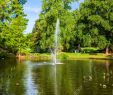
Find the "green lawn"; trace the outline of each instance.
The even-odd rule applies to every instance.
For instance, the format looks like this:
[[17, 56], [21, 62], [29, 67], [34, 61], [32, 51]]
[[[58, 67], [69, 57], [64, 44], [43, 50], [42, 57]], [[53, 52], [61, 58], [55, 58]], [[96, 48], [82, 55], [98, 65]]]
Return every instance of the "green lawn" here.
[[92, 53], [94, 54], [86, 53], [60, 53], [59, 56], [59, 58], [64, 59], [62, 58], [67, 59], [73, 59], [71, 60], [76, 59], [83, 59], [94, 58], [101, 59], [105, 59], [109, 58], [109, 57], [102, 53]]
[[[57, 59], [61, 59], [66, 60], [64, 59], [70, 60], [83, 59], [113, 59], [112, 55], [106, 55], [103, 53], [91, 53], [93, 54], [89, 53], [73, 53], [61, 52], [57, 55]], [[50, 53], [32, 53], [34, 54], [30, 54], [26, 57], [34, 60], [48, 60], [52, 59], [52, 57]]]

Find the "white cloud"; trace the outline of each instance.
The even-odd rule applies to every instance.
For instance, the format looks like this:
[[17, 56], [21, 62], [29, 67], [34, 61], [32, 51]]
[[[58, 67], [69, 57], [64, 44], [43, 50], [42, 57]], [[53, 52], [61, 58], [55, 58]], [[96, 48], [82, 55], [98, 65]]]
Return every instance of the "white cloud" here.
[[79, 0], [79, 3], [84, 2], [84, 0]]
[[39, 15], [41, 11], [41, 7], [37, 8], [38, 7], [33, 7], [25, 6], [24, 9], [25, 14], [27, 14], [27, 18], [29, 19], [28, 23], [27, 28], [25, 31], [25, 33], [29, 33], [33, 31], [32, 30], [36, 20], [37, 19], [39, 18]]
[[24, 11], [27, 12], [38, 14], [41, 12], [41, 8], [31, 7], [24, 7]]

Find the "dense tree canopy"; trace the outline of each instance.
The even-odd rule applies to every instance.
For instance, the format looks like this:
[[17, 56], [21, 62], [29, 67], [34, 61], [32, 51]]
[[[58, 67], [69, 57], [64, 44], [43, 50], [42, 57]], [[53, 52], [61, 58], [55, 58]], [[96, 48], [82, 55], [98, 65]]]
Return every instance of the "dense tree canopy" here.
[[[42, 0], [42, 10], [39, 16], [39, 18], [35, 23], [35, 25], [32, 32], [32, 35], [31, 34], [27, 36], [22, 34], [24, 33], [22, 32], [26, 29], [27, 19], [24, 17], [26, 16], [23, 11], [23, 4], [25, 4], [26, 0], [7, 0], [3, 1], [4, 0], [0, 1], [0, 49], [2, 48], [8, 51], [8, 52], [15, 53], [20, 52], [28, 46], [28, 43], [32, 47], [35, 52], [50, 52], [50, 50], [54, 48], [54, 35], [56, 22], [59, 17], [60, 21], [60, 31], [58, 39], [60, 44], [59, 45], [59, 49], [62, 51], [73, 51], [78, 47], [95, 47], [101, 49], [103, 49], [107, 47], [113, 47], [112, 42], [113, 44], [113, 4], [112, 0], [106, 0], [108, 1], [102, 0], [84, 0], [84, 2], [80, 4], [79, 8], [74, 10], [71, 10], [71, 4], [72, 2], [76, 2], [78, 0]], [[32, 36], [32, 42], [30, 38]], [[29, 43], [28, 42], [29, 40], [31, 42]]]
[[74, 11], [73, 13], [75, 18], [76, 23], [75, 26], [76, 31], [75, 33], [75, 37], [76, 43], [81, 43], [82, 46], [90, 46], [97, 47], [101, 48], [101, 49], [106, 47], [106, 45], [112, 45], [113, 37], [113, 4], [111, 0], [103, 1], [105, 0], [85, 0], [85, 2], [81, 4], [80, 8], [79, 9]]
[[[59, 37], [61, 44], [62, 42], [61, 46], [62, 50], [67, 51], [67, 50], [69, 47], [69, 42], [73, 36], [72, 30], [73, 30], [74, 19], [71, 12], [70, 13], [71, 8], [70, 3], [74, 1], [75, 0], [63, 0], [65, 1], [60, 0], [56, 1], [57, 0], [43, 0], [42, 11], [40, 15], [40, 18], [36, 21], [35, 26], [33, 30], [33, 38], [35, 50], [42, 51], [48, 51], [48, 50], [53, 48], [54, 36], [55, 26], [57, 18], [61, 19], [60, 20], [60, 30], [61, 28], [60, 32], [59, 36], [61, 37]], [[66, 35], [71, 35], [69, 36]]]
[[33, 38], [34, 46], [32, 47], [35, 47], [34, 50], [39, 52], [42, 51], [47, 51], [47, 50], [52, 48], [54, 44], [53, 45], [54, 40], [53, 37], [54, 39], [55, 24], [58, 17], [60, 20], [60, 31], [59, 38], [61, 45], [60, 45], [61, 50], [66, 51], [71, 51], [75, 50], [78, 45], [84, 47], [97, 47], [101, 49], [103, 49], [109, 46], [110, 47], [112, 47], [113, 39], [113, 4], [112, 0], [106, 0], [108, 1], [102, 0], [84, 0], [84, 2], [80, 4], [79, 8], [72, 11], [71, 8], [71, 3], [76, 1], [72, 0], [49, 0], [43, 0], [42, 3], [43, 3], [42, 7], [42, 11], [38, 20], [36, 21], [35, 26], [33, 30]]
[[25, 17], [25, 15], [23, 11], [23, 5], [21, 5], [25, 3], [25, 0], [0, 0], [0, 47], [1, 47], [7, 50], [8, 52], [15, 53], [19, 50], [19, 48], [23, 46], [23, 45], [22, 41], [23, 43], [25, 36], [24, 38], [23, 32], [26, 28], [27, 20]]

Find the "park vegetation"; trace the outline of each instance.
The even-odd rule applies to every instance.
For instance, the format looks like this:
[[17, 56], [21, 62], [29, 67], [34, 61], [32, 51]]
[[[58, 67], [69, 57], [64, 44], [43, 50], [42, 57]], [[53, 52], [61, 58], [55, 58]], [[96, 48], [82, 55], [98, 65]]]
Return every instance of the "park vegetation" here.
[[32, 32], [32, 36], [33, 48], [34, 52], [50, 52], [50, 51], [54, 46], [54, 36], [55, 26], [57, 18], [61, 19], [60, 20], [60, 26], [59, 41], [60, 45], [59, 46], [59, 50], [65, 52], [73, 52], [77, 49], [80, 51], [82, 51], [81, 47], [83, 48], [90, 47], [98, 49], [94, 52], [101, 52], [106, 51], [107, 54], [110, 49], [112, 52], [113, 48], [113, 4], [112, 0], [85, 0], [80, 4], [79, 8], [72, 10], [71, 5], [74, 2], [78, 2], [75, 0], [42, 0], [42, 10], [39, 17], [35, 23], [35, 24], [34, 28]]
[[5, 53], [16, 54], [23, 54], [27, 52], [42, 53], [49, 53], [54, 47], [54, 35], [56, 22], [59, 17], [60, 23], [60, 31], [58, 39], [59, 41], [58, 50], [64, 52], [83, 52], [81, 53], [88, 52], [92, 52], [96, 53], [106, 51], [107, 54], [109, 50], [110, 51], [113, 52], [113, 1], [111, 0], [84, 0], [84, 2], [80, 3], [79, 7], [75, 9], [73, 9], [73, 11], [71, 6], [74, 2], [78, 2], [80, 0], [41, 0], [42, 4], [42, 10], [40, 14], [38, 19], [36, 20], [32, 33], [28, 34], [24, 34], [27, 25], [28, 19], [26, 19], [26, 15], [23, 10], [23, 6], [26, 2], [26, 0], [0, 0], [0, 56], [3, 56], [7, 54]]
[[23, 34], [24, 30], [26, 29], [27, 21], [25, 13], [23, 11], [23, 4], [25, 4], [26, 0], [0, 0], [0, 57], [3, 57], [8, 54], [18, 54], [16, 53], [21, 52], [22, 49], [25, 49], [28, 43], [27, 41], [28, 36]]

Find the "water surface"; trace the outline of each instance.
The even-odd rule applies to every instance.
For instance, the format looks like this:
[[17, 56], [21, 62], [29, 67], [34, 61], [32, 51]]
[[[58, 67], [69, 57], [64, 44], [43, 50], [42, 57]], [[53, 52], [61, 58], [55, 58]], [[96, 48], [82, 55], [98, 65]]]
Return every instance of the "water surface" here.
[[13, 59], [9, 59], [11, 60], [1, 60], [0, 63], [0, 95], [113, 95], [113, 61], [109, 60], [85, 60], [65, 61], [61, 62], [64, 64], [50, 65], [53, 63], [49, 62], [39, 62], [25, 61], [19, 62]]

